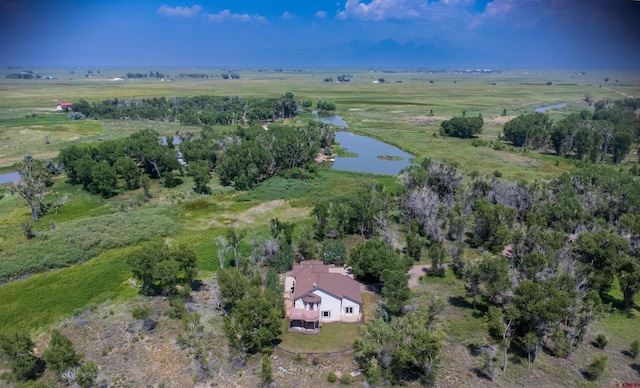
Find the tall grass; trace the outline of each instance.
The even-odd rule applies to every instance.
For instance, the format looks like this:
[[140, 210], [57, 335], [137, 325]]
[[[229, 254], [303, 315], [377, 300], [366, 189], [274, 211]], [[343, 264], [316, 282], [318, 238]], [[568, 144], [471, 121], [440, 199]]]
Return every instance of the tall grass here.
[[54, 230], [43, 232], [35, 239], [17, 245], [9, 252], [0, 258], [0, 281], [4, 281], [27, 274], [40, 272], [55, 268], [59, 268], [90, 259], [107, 250], [131, 245], [147, 240], [156, 235], [165, 236], [175, 233], [179, 230], [179, 226], [166, 207], [147, 207], [133, 211], [117, 213], [78, 219], [62, 224]]
[[86, 308], [100, 304], [108, 300], [120, 300], [137, 295], [137, 290], [127, 284], [126, 280], [130, 275], [130, 269], [124, 260], [129, 248], [111, 250], [86, 263], [44, 274], [37, 274], [23, 280], [16, 281], [0, 286], [0, 331], [12, 328], [19, 328], [35, 330], [44, 329], [49, 325]]

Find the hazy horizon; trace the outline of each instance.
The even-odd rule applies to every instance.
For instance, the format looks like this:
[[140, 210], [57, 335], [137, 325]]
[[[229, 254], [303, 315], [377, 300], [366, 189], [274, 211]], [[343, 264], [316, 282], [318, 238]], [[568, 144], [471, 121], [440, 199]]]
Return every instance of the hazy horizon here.
[[106, 1], [84, 2], [64, 0], [55, 2], [0, 0], [0, 66], [63, 67], [74, 66], [125, 67], [150, 66], [173, 67], [202, 67], [375, 68], [430, 68], [613, 69], [640, 69], [640, 0], [438, 0], [353, 0], [304, 2], [255, 0], [185, 1]]

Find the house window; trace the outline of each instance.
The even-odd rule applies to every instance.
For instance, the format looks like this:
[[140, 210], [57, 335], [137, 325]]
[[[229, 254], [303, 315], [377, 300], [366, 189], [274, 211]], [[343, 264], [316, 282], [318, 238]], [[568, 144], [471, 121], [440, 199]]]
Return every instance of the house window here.
[[331, 316], [331, 312], [328, 310], [324, 310], [326, 311], [322, 311], [322, 317], [325, 318], [330, 318]]
[[353, 314], [353, 307], [351, 306], [347, 307], [345, 309], [345, 314]]

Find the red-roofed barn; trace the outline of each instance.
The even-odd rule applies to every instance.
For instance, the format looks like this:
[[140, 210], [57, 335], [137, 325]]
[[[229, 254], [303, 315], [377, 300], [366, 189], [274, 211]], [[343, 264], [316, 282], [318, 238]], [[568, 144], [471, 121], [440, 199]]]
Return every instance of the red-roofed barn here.
[[57, 104], [56, 109], [59, 110], [67, 110], [71, 108], [72, 104], [73, 103], [67, 102], [61, 102]]

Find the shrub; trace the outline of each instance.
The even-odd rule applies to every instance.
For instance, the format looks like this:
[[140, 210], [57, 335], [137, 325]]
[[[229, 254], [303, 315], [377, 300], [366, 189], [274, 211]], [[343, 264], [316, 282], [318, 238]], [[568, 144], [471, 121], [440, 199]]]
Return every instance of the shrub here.
[[47, 368], [53, 370], [59, 375], [68, 369], [78, 366], [82, 360], [82, 356], [76, 353], [72, 342], [63, 334], [57, 330], [53, 330], [51, 334], [51, 338], [48, 346], [42, 354], [42, 359], [46, 362]]
[[633, 359], [636, 359], [637, 357], [640, 353], [640, 341], [636, 340], [635, 340], [630, 344], [630, 348], [629, 351]]
[[152, 307], [148, 305], [142, 305], [140, 306], [135, 306], [132, 310], [132, 314], [133, 318], [141, 320], [144, 320], [150, 317], [153, 311]]
[[76, 383], [82, 388], [86, 388], [93, 387], [95, 379], [97, 376], [99, 371], [98, 366], [94, 361], [88, 361], [79, 368], [76, 373]]
[[584, 372], [585, 377], [589, 380], [592, 381], [599, 379], [606, 369], [608, 359], [607, 356], [595, 356], [591, 364], [587, 368]]
[[598, 334], [595, 340], [595, 343], [598, 348], [599, 348], [604, 350], [608, 343], [608, 339], [607, 338], [604, 334], [600, 333], [602, 334]]
[[260, 378], [262, 382], [266, 385], [266, 384], [270, 384], [273, 380], [272, 369], [272, 364], [270, 359], [268, 355], [263, 355], [260, 374]]
[[327, 380], [327, 381], [331, 383], [335, 383], [337, 381], [337, 377], [335, 373], [332, 371], [328, 373]]
[[340, 379], [340, 383], [343, 385], [350, 385], [353, 381], [353, 379], [350, 373], [343, 373]]

